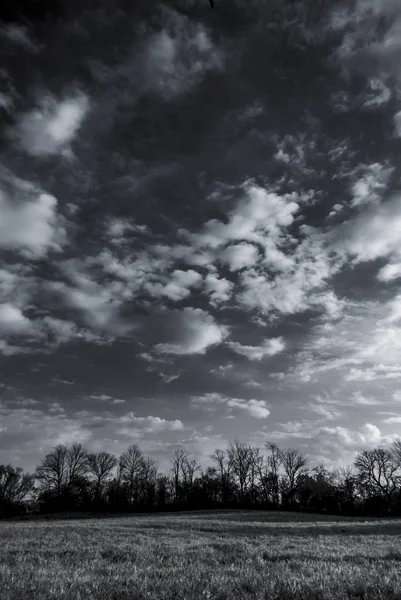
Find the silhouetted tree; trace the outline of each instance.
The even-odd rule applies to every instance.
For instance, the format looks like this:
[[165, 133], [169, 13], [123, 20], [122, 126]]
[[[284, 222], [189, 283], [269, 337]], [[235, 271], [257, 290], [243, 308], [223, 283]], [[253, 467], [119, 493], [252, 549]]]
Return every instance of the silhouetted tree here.
[[249, 446], [236, 440], [228, 447], [228, 455], [234, 476], [237, 478], [239, 486], [239, 500], [242, 505], [244, 504], [250, 481], [251, 469], [253, 458], [253, 449]]
[[88, 473], [89, 469], [88, 452], [81, 444], [74, 444], [69, 448], [67, 448], [66, 459], [67, 472], [66, 475], [67, 479], [66, 484], [71, 485], [75, 479], [84, 476]]
[[157, 493], [157, 480], [158, 470], [157, 465], [153, 459], [149, 457], [144, 457], [142, 464], [142, 470], [140, 478], [141, 492], [141, 506], [151, 508], [156, 505]]
[[185, 499], [187, 503], [191, 503], [193, 492], [195, 475], [201, 470], [200, 466], [195, 459], [189, 460], [187, 456], [181, 463], [182, 480], [183, 494]]
[[183, 499], [183, 489], [182, 482], [183, 464], [188, 460], [188, 454], [186, 450], [180, 448], [175, 451], [172, 461], [172, 466], [170, 471], [172, 476], [174, 489], [174, 502], [179, 504]]
[[234, 484], [232, 476], [232, 463], [228, 451], [223, 449], [216, 449], [211, 458], [217, 465], [216, 469], [219, 475], [220, 501], [226, 507], [232, 498], [234, 488]]
[[19, 467], [15, 468], [10, 465], [0, 465], [0, 515], [7, 515], [16, 513], [20, 511], [24, 502], [34, 490], [34, 479], [33, 475], [26, 473]]
[[103, 498], [106, 484], [113, 470], [117, 465], [117, 460], [115, 456], [105, 451], [101, 451], [96, 453], [90, 453], [88, 456], [88, 473], [94, 477], [94, 500], [97, 505]]
[[333, 474], [336, 493], [339, 502], [340, 512], [347, 514], [352, 514], [355, 512], [358, 493], [357, 492], [357, 477], [353, 466], [346, 466], [335, 470]]
[[357, 484], [366, 504], [377, 513], [386, 513], [391, 509], [392, 501], [399, 487], [400, 481], [400, 468], [392, 451], [381, 448], [364, 451], [358, 454], [354, 461], [354, 465], [357, 472]]
[[268, 452], [267, 461], [267, 470], [265, 473], [265, 478], [264, 485], [272, 503], [276, 507], [278, 507], [280, 503], [280, 490], [281, 486], [280, 473], [280, 469], [282, 465], [282, 455], [281, 451], [275, 443], [266, 442], [265, 446]]
[[66, 484], [68, 468], [67, 462], [68, 450], [66, 446], [62, 445], [58, 445], [46, 455], [40, 466], [37, 467], [36, 472], [36, 478], [47, 492], [55, 492], [56, 496], [61, 496], [63, 486]]
[[293, 507], [295, 504], [297, 488], [300, 477], [306, 474], [307, 470], [306, 467], [307, 459], [296, 449], [289, 448], [280, 452], [281, 462], [283, 470], [282, 487], [283, 505], [287, 507]]
[[133, 444], [121, 455], [119, 464], [120, 470], [120, 479], [126, 492], [127, 502], [129, 506], [138, 505], [140, 482], [143, 471], [144, 458], [141, 451], [137, 445]]

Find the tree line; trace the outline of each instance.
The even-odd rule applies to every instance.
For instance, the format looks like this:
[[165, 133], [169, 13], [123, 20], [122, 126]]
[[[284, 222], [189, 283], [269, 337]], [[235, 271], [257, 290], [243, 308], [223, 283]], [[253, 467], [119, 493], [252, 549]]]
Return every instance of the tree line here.
[[119, 513], [222, 508], [251, 508], [300, 511], [344, 515], [401, 516], [401, 441], [397, 441], [390, 448], [377, 448], [360, 452], [351, 465], [331, 470], [320, 464], [313, 466], [302, 452], [293, 448], [281, 449], [274, 443], [267, 442], [263, 450], [235, 440], [226, 449], [216, 449], [211, 456], [212, 466], [202, 469], [197, 460], [182, 448], [175, 451], [168, 474], [159, 472], [157, 464], [152, 458], [145, 456], [136, 444], [132, 444], [118, 457], [106, 451], [90, 452], [81, 444], [57, 445], [44, 458], [33, 473], [25, 473], [22, 468], [10, 465], [0, 465], [0, 516], [5, 517], [16, 515], [67, 512], [96, 512]]

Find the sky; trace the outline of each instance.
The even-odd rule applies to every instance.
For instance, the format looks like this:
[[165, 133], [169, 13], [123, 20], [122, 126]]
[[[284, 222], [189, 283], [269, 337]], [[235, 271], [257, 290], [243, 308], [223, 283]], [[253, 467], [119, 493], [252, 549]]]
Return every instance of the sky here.
[[356, 0], [352, 2], [304, 0], [216, 0], [213, 11], [207, 0], [121, 0], [117, 2], [53, 4], [49, 14], [1, 15], [0, 29], [0, 461], [32, 470], [54, 445], [81, 442], [93, 451], [105, 449], [118, 455], [134, 442], [165, 471], [176, 448], [184, 447], [205, 466], [211, 453], [236, 439], [261, 448], [268, 441], [302, 450], [312, 461], [334, 466], [351, 462], [359, 450], [388, 445], [401, 437], [401, 199], [399, 158], [401, 147], [401, 6], [399, 0]]

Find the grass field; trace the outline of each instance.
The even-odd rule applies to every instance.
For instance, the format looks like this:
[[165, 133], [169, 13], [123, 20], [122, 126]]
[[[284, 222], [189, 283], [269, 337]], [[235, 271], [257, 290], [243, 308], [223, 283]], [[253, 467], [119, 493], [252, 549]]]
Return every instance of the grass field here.
[[401, 599], [401, 520], [361, 520], [283, 513], [239, 511], [136, 516], [119, 518], [0, 522], [0, 600], [136, 600], [145, 599], [287, 600]]

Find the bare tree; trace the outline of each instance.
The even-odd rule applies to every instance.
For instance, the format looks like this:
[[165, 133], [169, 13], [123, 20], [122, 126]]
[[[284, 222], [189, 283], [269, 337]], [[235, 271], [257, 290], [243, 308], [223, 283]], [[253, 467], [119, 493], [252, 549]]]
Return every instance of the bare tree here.
[[187, 456], [181, 463], [181, 468], [183, 479], [183, 485], [187, 500], [188, 501], [192, 494], [195, 474], [201, 470], [200, 466], [195, 459], [189, 460]]
[[26, 500], [28, 496], [34, 489], [34, 477], [30, 474], [24, 473], [22, 468], [19, 467], [15, 468], [10, 465], [0, 465], [0, 504], [7, 505], [17, 505]]
[[396, 440], [393, 444], [390, 450], [391, 453], [394, 461], [401, 469], [401, 440]]
[[224, 505], [228, 503], [230, 496], [230, 481], [232, 470], [232, 465], [230, 457], [228, 451], [223, 449], [216, 449], [211, 457], [213, 461], [217, 464], [217, 469], [219, 474], [221, 495], [221, 500]]
[[141, 478], [141, 483], [143, 498], [144, 503], [148, 506], [152, 506], [156, 501], [156, 491], [158, 471], [157, 465], [155, 461], [150, 457], [145, 457], [143, 460]]
[[63, 487], [67, 483], [68, 466], [67, 458], [68, 456], [68, 450], [66, 446], [62, 445], [58, 445], [46, 455], [41, 465], [36, 468], [36, 477], [41, 484], [49, 491], [55, 491], [60, 497]]
[[175, 451], [172, 461], [172, 465], [171, 470], [173, 480], [174, 492], [174, 501], [178, 503], [181, 499], [181, 493], [182, 489], [181, 480], [181, 476], [183, 469], [183, 464], [187, 461], [188, 457], [188, 452], [184, 449], [180, 448]]
[[355, 458], [354, 465], [357, 471], [357, 480], [365, 496], [381, 495], [389, 501], [397, 490], [400, 482], [400, 468], [398, 463], [395, 459], [393, 452], [380, 448], [362, 452]]
[[354, 468], [351, 466], [346, 466], [335, 470], [333, 473], [333, 484], [336, 488], [342, 507], [348, 509], [353, 509], [357, 496], [357, 475]]
[[306, 467], [307, 459], [296, 449], [290, 448], [280, 452], [281, 462], [284, 473], [283, 482], [283, 489], [286, 503], [290, 505], [294, 502], [297, 488], [298, 481], [301, 476], [305, 475], [307, 471]]
[[231, 444], [228, 450], [228, 453], [233, 472], [238, 479], [239, 485], [240, 502], [244, 503], [246, 494], [248, 487], [253, 457], [253, 449], [241, 442], [235, 440], [233, 444]]
[[67, 451], [66, 457], [67, 473], [67, 485], [71, 485], [75, 480], [86, 475], [89, 469], [88, 455], [88, 451], [84, 448], [82, 444], [73, 444]]
[[275, 443], [266, 442], [265, 446], [268, 451], [267, 462], [268, 470], [266, 484], [269, 490], [272, 503], [278, 508], [280, 501], [280, 470], [282, 463], [282, 459], [283, 459], [281, 451]]
[[117, 460], [115, 456], [105, 451], [101, 451], [96, 453], [90, 453], [88, 456], [88, 472], [94, 477], [95, 485], [95, 499], [100, 500], [106, 483], [112, 471], [117, 465]]
[[260, 452], [260, 448], [251, 448], [251, 459], [249, 479], [249, 499], [252, 504], [256, 504], [260, 497], [260, 492], [264, 498], [264, 493], [260, 475], [263, 471], [264, 463], [264, 459]]
[[127, 485], [128, 497], [128, 502], [130, 505], [138, 502], [140, 480], [143, 468], [143, 463], [144, 459], [141, 451], [137, 445], [133, 444], [120, 456], [120, 462], [121, 480]]

